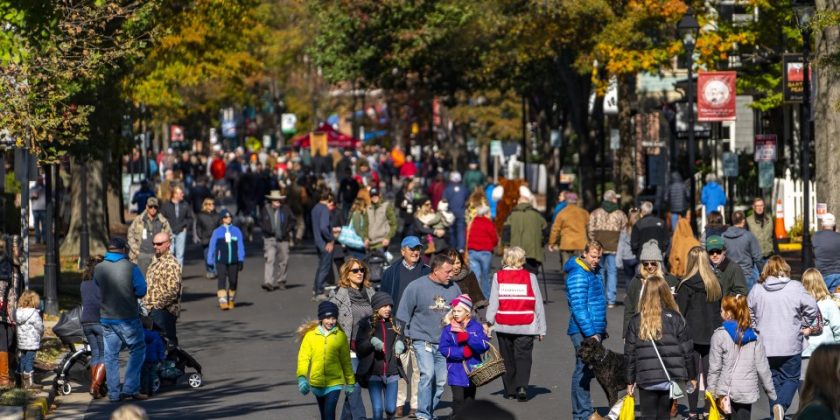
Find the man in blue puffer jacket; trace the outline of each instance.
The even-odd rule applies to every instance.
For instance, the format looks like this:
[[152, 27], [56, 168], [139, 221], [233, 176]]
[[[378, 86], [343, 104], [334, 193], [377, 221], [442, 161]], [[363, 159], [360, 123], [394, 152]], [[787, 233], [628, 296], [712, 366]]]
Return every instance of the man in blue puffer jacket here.
[[584, 339], [592, 338], [601, 341], [606, 331], [606, 311], [607, 305], [602, 277], [598, 269], [603, 250], [601, 244], [595, 240], [586, 244], [582, 256], [568, 260], [564, 267], [566, 274], [567, 294], [570, 316], [567, 333], [570, 337], [575, 350], [576, 360], [576, 367], [572, 378], [571, 393], [573, 420], [588, 420], [593, 418], [600, 419], [591, 405], [590, 384], [594, 376], [592, 370], [577, 356], [577, 352]]

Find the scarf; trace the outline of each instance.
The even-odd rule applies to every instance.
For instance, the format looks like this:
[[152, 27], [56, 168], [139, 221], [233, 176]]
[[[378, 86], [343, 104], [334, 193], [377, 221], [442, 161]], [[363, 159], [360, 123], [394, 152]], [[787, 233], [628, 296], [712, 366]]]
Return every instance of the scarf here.
[[[723, 322], [723, 327], [727, 332], [735, 343], [738, 344], [739, 342], [739, 336], [741, 332], [736, 321], [732, 320], [728, 320]], [[758, 337], [755, 332], [752, 328], [747, 328], [743, 333], [741, 340], [740, 345], [744, 345], [750, 342], [755, 341], [759, 338]]]
[[462, 265], [461, 269], [457, 275], [453, 275], [451, 279], [454, 281], [458, 282], [464, 279], [470, 272], [468, 268], [463, 265]]
[[619, 209], [619, 208], [618, 204], [608, 201], [602, 201], [601, 206], [607, 213], [611, 213]]
[[467, 324], [469, 323], [469, 319], [467, 319], [462, 323], [457, 322], [453, 317], [450, 321], [451, 331], [452, 333], [462, 332], [466, 331]]
[[753, 216], [760, 226], [763, 227], [767, 218], [766, 216], [767, 216], [766, 212], [759, 215], [758, 215], [754, 213]]

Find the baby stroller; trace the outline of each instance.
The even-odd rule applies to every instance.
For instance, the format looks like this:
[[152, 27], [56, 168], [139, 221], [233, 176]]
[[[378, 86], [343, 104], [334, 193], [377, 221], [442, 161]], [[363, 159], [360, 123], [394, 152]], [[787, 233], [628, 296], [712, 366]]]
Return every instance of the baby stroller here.
[[[62, 314], [58, 322], [52, 329], [55, 334], [68, 349], [55, 369], [56, 375], [53, 384], [52, 394], [69, 395], [72, 391], [71, 377], [77, 383], [90, 382], [89, 364], [91, 355], [91, 351], [82, 327], [80, 319], [82, 307], [80, 306]], [[103, 384], [103, 388], [107, 385]]]
[[370, 279], [374, 282], [381, 282], [382, 273], [389, 267], [389, 253], [381, 250], [370, 250], [365, 258], [365, 262], [370, 270]]
[[[172, 345], [161, 332], [161, 337], [164, 343], [166, 350], [166, 354], [164, 360], [158, 365], [151, 383], [152, 392], [157, 393], [161, 386], [165, 384], [170, 385], [175, 385], [178, 379], [186, 374], [187, 369], [192, 369], [195, 371], [187, 376], [187, 381], [190, 387], [194, 388], [198, 388], [203, 384], [202, 367], [189, 353], [178, 346]], [[145, 325], [152, 324], [151, 319], [143, 316]], [[154, 326], [155, 330], [162, 332], [160, 328]]]

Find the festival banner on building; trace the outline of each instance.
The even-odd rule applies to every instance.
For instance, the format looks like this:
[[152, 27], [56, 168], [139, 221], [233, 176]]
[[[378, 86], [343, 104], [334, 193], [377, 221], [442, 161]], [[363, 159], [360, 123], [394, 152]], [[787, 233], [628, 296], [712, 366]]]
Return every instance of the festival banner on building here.
[[697, 120], [707, 122], [731, 121], [736, 119], [736, 72], [732, 71], [723, 71], [721, 72], [699, 72], [698, 77], [697, 86], [698, 116]]

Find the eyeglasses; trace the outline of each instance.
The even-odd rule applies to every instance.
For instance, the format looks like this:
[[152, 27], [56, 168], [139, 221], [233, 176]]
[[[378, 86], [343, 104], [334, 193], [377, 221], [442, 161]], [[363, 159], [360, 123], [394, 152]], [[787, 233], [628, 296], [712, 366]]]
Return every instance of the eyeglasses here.
[[723, 253], [723, 250], [710, 250], [709, 253], [711, 255], [719, 255]]
[[367, 272], [365, 268], [352, 268], [354, 269], [350, 269], [350, 272], [354, 274], [363, 273]]
[[653, 261], [651, 262], [642, 262], [642, 266], [646, 268], [651, 267], [656, 267], [658, 266], [658, 262]]

